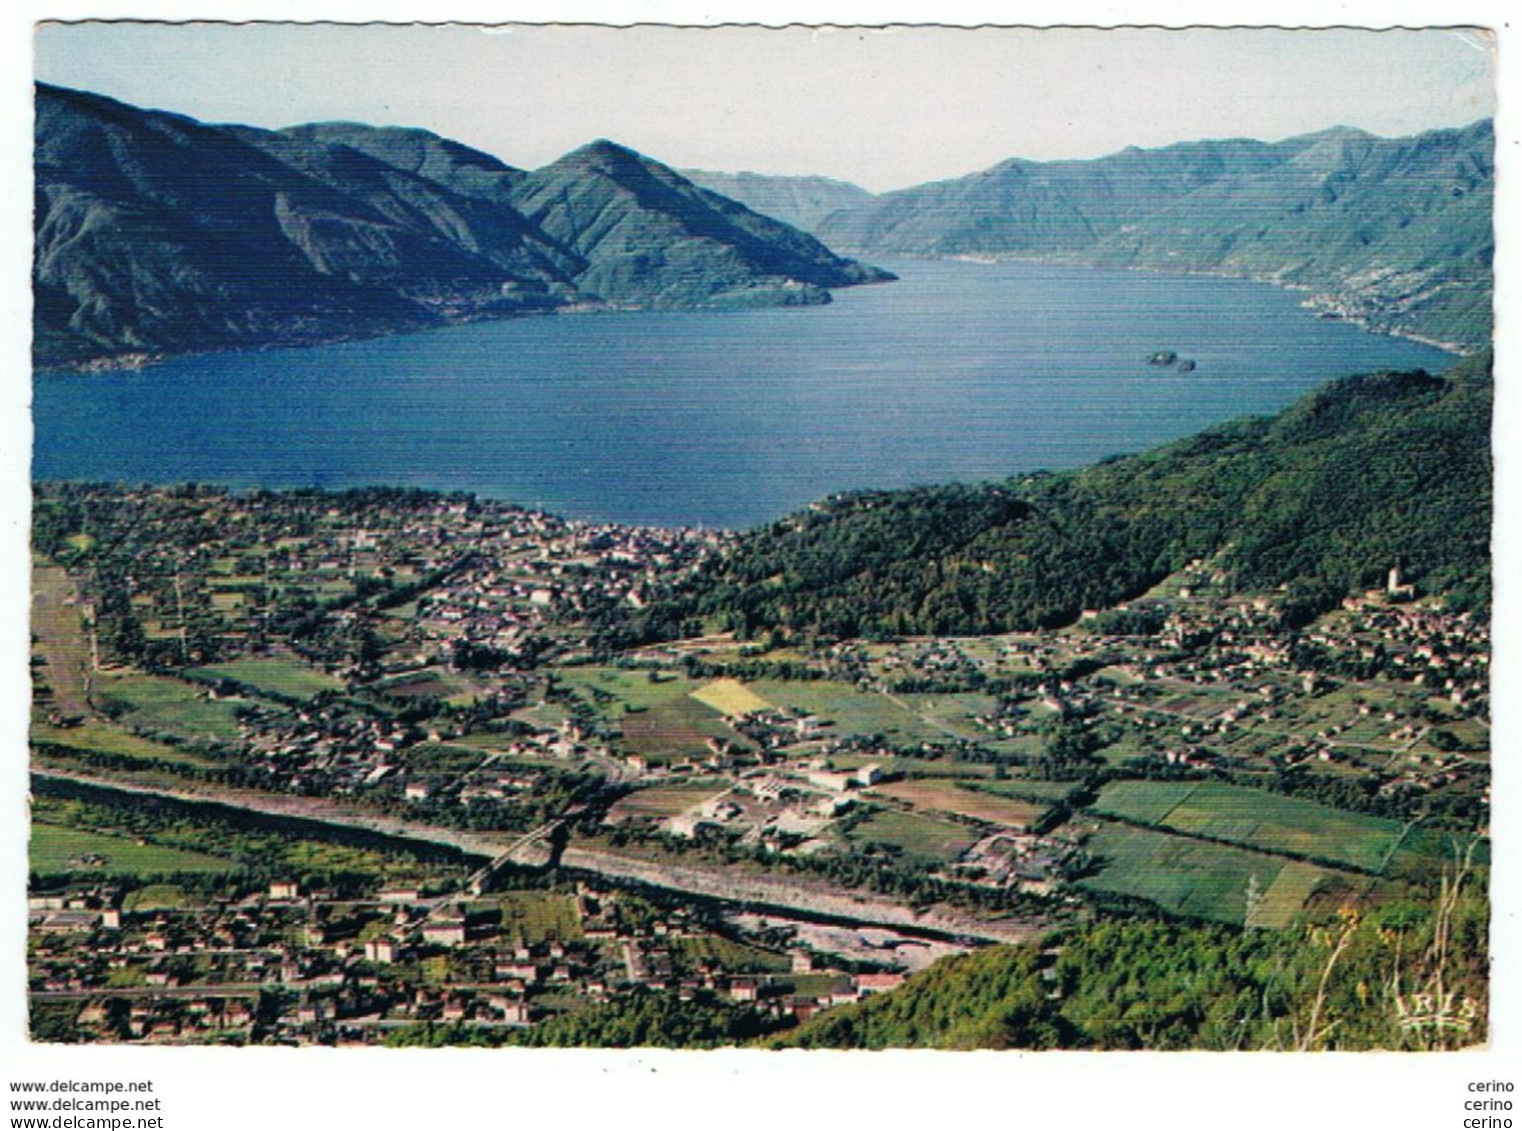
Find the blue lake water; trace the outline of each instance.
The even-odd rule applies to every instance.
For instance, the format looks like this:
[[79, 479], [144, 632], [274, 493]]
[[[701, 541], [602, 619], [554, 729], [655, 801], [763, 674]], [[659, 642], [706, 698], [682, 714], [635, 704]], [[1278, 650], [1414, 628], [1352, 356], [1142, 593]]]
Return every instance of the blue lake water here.
[[[1033, 264], [908, 261], [882, 264], [901, 274], [898, 283], [839, 291], [827, 307], [724, 313], [617, 313], [523, 319], [313, 348], [225, 353], [172, 361], [134, 373], [38, 376], [34, 390], [34, 477], [281, 487], [388, 484], [462, 490], [591, 520], [739, 527], [764, 521], [838, 490], [995, 479], [1039, 468], [1064, 469], [1155, 444], [1235, 416], [1275, 411], [1330, 377], [1385, 368], [1443, 369], [1454, 359], [1438, 350], [1312, 317], [1289, 292], [1249, 282]], [[1146, 364], [1148, 353], [1169, 349], [1198, 363], [1191, 374]]]

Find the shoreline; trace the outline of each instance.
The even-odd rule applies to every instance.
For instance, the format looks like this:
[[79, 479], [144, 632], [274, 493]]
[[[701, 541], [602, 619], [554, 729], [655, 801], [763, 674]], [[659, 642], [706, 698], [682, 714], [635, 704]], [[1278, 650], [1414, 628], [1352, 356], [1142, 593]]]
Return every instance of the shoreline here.
[[1208, 278], [1257, 283], [1285, 291], [1302, 293], [1306, 296], [1298, 305], [1317, 317], [1336, 316], [1332, 319], [1355, 327], [1366, 333], [1409, 341], [1434, 348], [1461, 358], [1472, 356], [1485, 348], [1436, 338], [1398, 327], [1386, 327], [1373, 322], [1365, 315], [1350, 313], [1346, 308], [1346, 301], [1333, 292], [1318, 289], [1313, 285], [1284, 282], [1270, 275], [1231, 272], [1222, 270], [1169, 270], [1153, 266], [1108, 264], [1062, 255], [982, 254], [904, 254], [900, 258], [934, 261], [952, 261], [987, 266], [1003, 263], [1024, 263], [1082, 267], [1104, 270], [1120, 270], [1167, 277], [1185, 277]]
[[[868, 279], [831, 288], [819, 288], [824, 299], [749, 303], [742, 301], [687, 305], [644, 304], [581, 300], [553, 307], [464, 316], [431, 323], [284, 340], [253, 341], [170, 353], [139, 350], [64, 363], [32, 364], [32, 377], [62, 378], [144, 371], [162, 363], [191, 358], [233, 354], [309, 349], [443, 331], [465, 326], [564, 316], [578, 317], [622, 313], [705, 313], [718, 315], [756, 311], [804, 309], [830, 305], [835, 290], [885, 285], [899, 280], [889, 271], [885, 277]], [[786, 292], [786, 284], [773, 289], [771, 293]]]
[[[32, 364], [32, 377], [60, 378], [142, 372], [168, 361], [218, 355], [315, 348], [445, 330], [460, 326], [538, 318], [624, 313], [659, 313], [682, 312], [719, 314], [766, 310], [783, 310], [823, 306], [833, 300], [833, 291], [883, 285], [899, 280], [892, 272], [889, 278], [872, 279], [825, 290], [826, 302], [809, 303], [786, 302], [758, 305], [739, 303], [671, 307], [580, 301], [557, 307], [458, 318], [431, 325], [418, 325], [293, 340], [275, 340], [167, 353], [140, 350], [61, 364]], [[1166, 277], [1188, 276], [1252, 282], [1306, 295], [1299, 305], [1316, 317], [1332, 316], [1369, 334], [1405, 340], [1435, 348], [1459, 358], [1471, 356], [1485, 347], [1443, 340], [1398, 327], [1385, 327], [1371, 322], [1368, 316], [1349, 312], [1345, 298], [1306, 284], [1285, 283], [1271, 276], [1211, 270], [1174, 270], [1142, 265], [1111, 265], [1063, 255], [1026, 255], [1010, 253], [926, 254], [902, 253], [898, 259], [959, 262], [987, 266], [1003, 263], [1031, 263], [1131, 271]]]

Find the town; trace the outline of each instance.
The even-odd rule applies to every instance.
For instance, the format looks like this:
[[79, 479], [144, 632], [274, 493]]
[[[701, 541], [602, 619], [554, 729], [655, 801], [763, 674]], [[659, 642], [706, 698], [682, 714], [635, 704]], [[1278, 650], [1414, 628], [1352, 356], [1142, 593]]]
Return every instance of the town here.
[[603, 633], [610, 610], [648, 608], [726, 551], [731, 534], [576, 522], [476, 499], [417, 491], [288, 492], [40, 485], [34, 515], [31, 928], [27, 953], [34, 1032], [40, 1039], [228, 1043], [599, 1043], [599, 1010], [655, 1001], [721, 1018], [730, 1043], [774, 1033], [898, 984], [943, 956], [1001, 942], [1035, 942], [1095, 914], [1141, 904], [1204, 921], [1270, 930], [1432, 880], [1462, 842], [1488, 834], [1490, 645], [1486, 618], [1414, 589], [1391, 561], [1386, 583], [1306, 620], [1289, 592], [1237, 593], [1213, 561], [1195, 561], [1142, 596], [1053, 630], [974, 637], [745, 640], [705, 622], [629, 647]]

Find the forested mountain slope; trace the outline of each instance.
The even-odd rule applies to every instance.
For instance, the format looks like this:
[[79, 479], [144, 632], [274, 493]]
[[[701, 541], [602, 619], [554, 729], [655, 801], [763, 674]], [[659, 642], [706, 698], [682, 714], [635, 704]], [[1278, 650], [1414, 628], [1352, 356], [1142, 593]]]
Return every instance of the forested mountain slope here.
[[82, 92], [38, 85], [35, 145], [34, 357], [40, 366], [98, 363], [238, 346], [309, 343], [581, 305], [666, 306], [766, 305], [829, 301], [827, 288], [888, 279], [890, 275], [834, 255], [816, 239], [694, 185], [660, 164], [610, 143], [596, 143], [532, 174], [425, 131], [327, 123], [279, 131], [212, 125]]
[[1132, 148], [1099, 159], [1040, 162], [1013, 159], [969, 176], [891, 192], [832, 214], [812, 229], [831, 245], [853, 253], [1041, 257], [1172, 271], [1204, 271], [1258, 278], [1310, 288], [1328, 311], [1360, 319], [1377, 329], [1402, 331], [1478, 349], [1489, 341], [1491, 314], [1495, 138], [1491, 121], [1388, 140], [1350, 129], [1334, 129], [1270, 144], [1251, 140], [1189, 142], [1152, 150]]
[[[1044, 955], [1035, 947], [995, 947], [941, 961], [894, 991], [824, 1013], [771, 1043], [782, 1048], [1009, 1048], [1119, 1050], [1324, 1050], [1453, 1048], [1484, 1040], [1488, 974], [1487, 907], [1484, 899], [1466, 891], [1448, 922], [1439, 925], [1430, 904], [1393, 902], [1364, 915], [1346, 914], [1339, 922], [1284, 931], [1257, 931], [1169, 922], [1100, 920], [1062, 933]], [[1408, 997], [1443, 985], [1456, 1015], [1464, 1005], [1476, 1012], [1445, 1031], [1404, 1024]]]
[[752, 532], [686, 591], [639, 612], [620, 630], [657, 635], [700, 617], [748, 635], [774, 630], [837, 637], [915, 633], [973, 633], [1056, 626], [1137, 595], [1194, 559], [1215, 559], [1238, 588], [1291, 587], [1290, 608], [1324, 609], [1348, 592], [1379, 583], [1394, 564], [1424, 591], [1445, 592], [1466, 603], [1488, 601], [1491, 477], [1489, 442], [1492, 394], [1488, 357], [1476, 357], [1440, 377], [1421, 372], [1375, 374], [1334, 381], [1276, 416], [1235, 421], [1142, 454], [1116, 458], [1076, 472], [1027, 476], [987, 486], [956, 485], [842, 495]]

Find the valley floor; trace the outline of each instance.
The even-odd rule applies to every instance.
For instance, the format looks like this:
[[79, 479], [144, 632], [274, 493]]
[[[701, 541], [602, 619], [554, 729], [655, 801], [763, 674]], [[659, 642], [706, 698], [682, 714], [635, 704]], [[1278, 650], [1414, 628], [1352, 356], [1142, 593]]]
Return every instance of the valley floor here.
[[[974, 950], [1034, 956], [1024, 977], [1078, 1001], [1069, 967], [1050, 957], [1112, 922], [1164, 922], [1219, 938], [1302, 938], [1434, 903], [1440, 884], [1487, 873], [1490, 654], [1487, 622], [1411, 592], [1398, 575], [1303, 628], [1287, 628], [1276, 592], [1237, 593], [1212, 561], [1196, 561], [1140, 598], [1052, 632], [873, 640], [746, 642], [718, 632], [620, 652], [598, 643], [599, 609], [639, 605], [725, 549], [727, 535], [566, 522], [535, 512], [419, 492], [236, 494], [201, 488], [130, 489], [60, 485], [39, 488], [34, 581], [33, 816], [28, 967], [35, 1037], [44, 1040], [336, 1043], [568, 1043], [732, 1043], [815, 1029], [839, 1007], [881, 1014], [865, 997], [928, 992], [931, 961]], [[1284, 986], [1271, 1032], [1306, 1022], [1311, 993]]]

